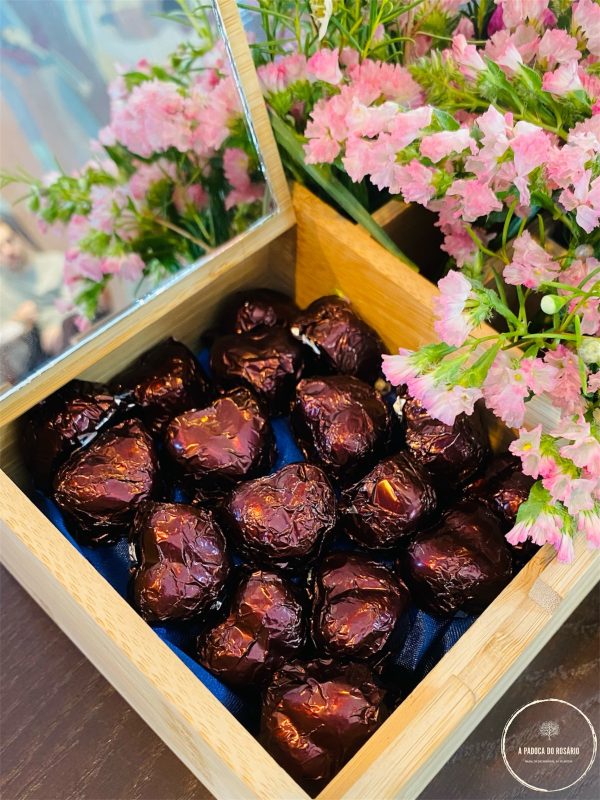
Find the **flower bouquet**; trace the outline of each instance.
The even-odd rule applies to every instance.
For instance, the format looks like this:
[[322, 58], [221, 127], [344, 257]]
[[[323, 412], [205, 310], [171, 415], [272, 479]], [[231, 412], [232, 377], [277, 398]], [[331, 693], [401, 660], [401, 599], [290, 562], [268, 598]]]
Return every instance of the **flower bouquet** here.
[[[436, 211], [452, 268], [439, 283], [436, 330], [442, 342], [385, 358], [385, 373], [393, 385], [404, 385], [431, 415], [451, 426], [459, 414], [471, 414], [480, 399], [518, 435], [510, 449], [522, 459], [524, 472], [536, 479], [527, 502], [523, 503], [508, 540], [555, 544], [560, 561], [573, 558], [572, 534], [583, 532], [592, 546], [600, 546], [600, 339], [600, 104], [599, 56], [600, 6], [590, 0], [577, 3], [501, 0], [489, 18], [486, 43], [468, 42], [470, 20], [453, 36], [450, 48], [433, 50], [408, 68], [363, 58], [358, 49], [316, 51], [296, 73], [299, 55], [279, 60], [278, 81], [267, 94], [271, 106], [282, 113], [281, 98], [286, 96], [290, 115], [301, 92], [299, 74], [328, 87], [313, 105], [304, 130], [306, 164], [342, 171], [359, 185], [367, 179], [378, 189]], [[543, 395], [556, 409], [556, 422], [548, 431], [523, 429], [526, 403]], [[478, 326], [494, 316], [498, 330], [479, 331]], [[275, 72], [271, 64], [262, 70], [263, 83]]]
[[78, 328], [85, 329], [95, 317], [103, 291], [116, 276], [130, 282], [152, 286], [171, 273], [179, 271], [247, 227], [263, 214], [266, 199], [264, 178], [246, 126], [239, 97], [223, 42], [217, 40], [203, 8], [191, 15], [197, 37], [181, 45], [163, 66], [142, 59], [133, 70], [122, 70], [110, 86], [110, 121], [91, 145], [94, 157], [75, 174], [55, 173], [40, 181], [23, 173], [2, 176], [2, 182], [26, 182], [28, 203], [44, 225], [65, 225], [68, 243], [63, 278], [72, 298], [68, 308], [78, 310]]

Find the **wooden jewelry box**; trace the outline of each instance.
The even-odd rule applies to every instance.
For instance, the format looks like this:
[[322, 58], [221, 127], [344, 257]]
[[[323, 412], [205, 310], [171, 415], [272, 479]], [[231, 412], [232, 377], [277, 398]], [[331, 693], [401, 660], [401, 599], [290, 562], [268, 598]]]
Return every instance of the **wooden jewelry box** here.
[[[308, 796], [28, 498], [28, 481], [19, 450], [19, 418], [32, 406], [74, 377], [106, 381], [165, 336], [174, 336], [194, 348], [215, 317], [222, 298], [235, 289], [269, 287], [290, 293], [302, 308], [319, 296], [340, 292], [352, 302], [361, 316], [377, 329], [392, 352], [400, 346], [415, 348], [434, 339], [431, 302], [437, 291], [433, 285], [385, 251], [366, 234], [300, 186], [288, 192], [235, 4], [221, 1], [218, 7], [252, 119], [277, 211], [252, 230], [224, 246], [219, 252], [19, 388], [1, 402], [2, 470], [0, 474], [0, 520], [2, 561], [29, 593], [196, 776], [218, 799], [306, 800]], [[333, 780], [319, 795], [319, 800], [376, 800], [415, 798], [599, 579], [598, 559], [579, 537], [575, 542], [576, 559], [572, 565], [558, 564], [553, 549], [544, 546]], [[526, 424], [548, 421], [548, 408], [531, 407]], [[385, 222], [402, 229], [402, 206], [395, 208]]]

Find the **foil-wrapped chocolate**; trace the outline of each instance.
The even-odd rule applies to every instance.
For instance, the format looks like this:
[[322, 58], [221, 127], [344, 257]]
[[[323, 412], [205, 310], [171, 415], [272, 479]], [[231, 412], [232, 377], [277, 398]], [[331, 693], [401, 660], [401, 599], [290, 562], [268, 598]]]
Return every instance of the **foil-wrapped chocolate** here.
[[401, 408], [401, 414], [406, 424], [406, 444], [417, 461], [423, 465], [433, 477], [439, 489], [455, 488], [464, 484], [480, 469], [489, 453], [489, 444], [487, 436], [476, 418], [460, 414], [451, 426], [432, 418], [418, 400], [409, 397], [398, 399], [395, 409]]
[[235, 592], [227, 618], [219, 624], [200, 635], [198, 639], [199, 662], [215, 675], [230, 684], [243, 687], [261, 684], [270, 679], [272, 673], [297, 654], [305, 644], [306, 632], [303, 608], [296, 589], [281, 576], [273, 572], [258, 570], [244, 577]]
[[315, 569], [313, 588], [312, 636], [319, 653], [323, 651], [335, 659], [363, 661], [379, 661], [392, 646], [397, 643], [401, 619], [409, 604], [409, 593], [404, 583], [386, 566], [358, 554], [335, 552], [325, 557]]
[[425, 524], [436, 507], [436, 494], [428, 474], [407, 452], [401, 452], [380, 462], [376, 467], [357, 483], [343, 492], [344, 511], [343, 516], [348, 534], [359, 544], [370, 549], [385, 549], [396, 545], [412, 535]]
[[357, 377], [372, 384], [381, 374], [381, 360], [385, 347], [377, 333], [357, 315], [348, 302], [336, 296], [327, 296], [316, 300], [297, 316], [291, 328], [292, 334], [309, 347], [319, 356], [322, 366], [327, 370]]
[[518, 459], [510, 454], [504, 454], [491, 460], [482, 475], [472, 482], [464, 491], [467, 496], [475, 496], [501, 518], [507, 530], [514, 526], [520, 505], [528, 498], [534, 479], [524, 474]]
[[149, 502], [143, 505], [136, 515], [130, 539], [136, 556], [132, 579], [132, 601], [141, 616], [148, 621], [184, 620], [201, 614], [216, 604], [222, 594], [229, 569], [225, 538], [209, 511], [175, 503]]
[[292, 662], [276, 673], [266, 692], [262, 711], [260, 741], [280, 765], [313, 797], [327, 784], [379, 726], [386, 716], [382, 689], [374, 682], [371, 670], [362, 665], [354, 664], [342, 666], [329, 660], [307, 662]]
[[384, 454], [389, 442], [391, 430], [391, 422], [389, 410], [379, 394], [370, 386], [357, 378], [350, 376], [331, 376], [303, 379], [298, 384], [291, 417], [295, 434], [307, 458], [321, 464], [325, 470], [337, 479], [342, 479], [347, 482], [368, 470]]
[[271, 466], [275, 456], [273, 435], [267, 418], [261, 406], [251, 392], [244, 388], [239, 388], [220, 397], [207, 407], [188, 411], [174, 418], [167, 427], [165, 434], [165, 447], [167, 452], [180, 468], [182, 475], [192, 483], [205, 481], [221, 483], [234, 482], [259, 474]]
[[505, 541], [498, 518], [478, 501], [467, 501], [446, 512], [439, 523], [420, 535], [408, 545], [404, 560], [411, 594], [419, 606], [433, 614], [452, 615], [458, 611], [473, 614], [481, 613], [511, 580], [513, 572], [510, 552]]
[[269, 328], [249, 333], [226, 335], [217, 339], [212, 346], [210, 358], [211, 368], [217, 381], [224, 387], [243, 385], [251, 389], [267, 406], [272, 413], [280, 413], [287, 410], [297, 381], [301, 375], [304, 363], [302, 346], [285, 328]]
[[240, 334], [255, 331], [262, 328], [282, 327], [288, 329], [300, 311], [295, 303], [285, 294], [269, 289], [258, 289], [236, 292], [227, 299], [221, 312], [219, 328], [224, 333]]
[[90, 443], [101, 430], [113, 422], [122, 401], [110, 393], [107, 388], [99, 384], [73, 380], [41, 402], [25, 415], [22, 431], [22, 449], [25, 461], [36, 483], [45, 490], [50, 487], [57, 470], [74, 451]]
[[[483, 474], [466, 487], [464, 495], [475, 497], [490, 508], [501, 519], [505, 531], [509, 530], [515, 525], [519, 507], [528, 497], [534, 479], [523, 473], [519, 459], [509, 454], [503, 454], [491, 460]], [[507, 543], [511, 552], [515, 566], [520, 569], [536, 552], [540, 547], [529, 540], [514, 545]]]
[[54, 497], [61, 510], [75, 523], [77, 533], [86, 544], [108, 543], [128, 534], [128, 529], [139, 506], [153, 495], [158, 479], [158, 464], [152, 438], [139, 420], [131, 419], [120, 423], [109, 429], [100, 433], [86, 449], [76, 451], [59, 470], [54, 480]]
[[281, 568], [306, 566], [318, 553], [325, 537], [333, 530], [336, 522], [336, 499], [329, 480], [319, 467], [305, 463], [294, 463], [285, 466], [273, 474], [243, 483], [234, 490], [226, 506], [226, 510], [231, 532], [240, 550], [252, 560], [260, 564], [277, 566]]
[[149, 430], [158, 434], [173, 417], [189, 409], [205, 405], [208, 398], [208, 383], [198, 363], [190, 350], [182, 343], [171, 338], [160, 343], [148, 351], [133, 365], [114, 379], [113, 384], [117, 393], [123, 394], [134, 409], [134, 413], [141, 418]]

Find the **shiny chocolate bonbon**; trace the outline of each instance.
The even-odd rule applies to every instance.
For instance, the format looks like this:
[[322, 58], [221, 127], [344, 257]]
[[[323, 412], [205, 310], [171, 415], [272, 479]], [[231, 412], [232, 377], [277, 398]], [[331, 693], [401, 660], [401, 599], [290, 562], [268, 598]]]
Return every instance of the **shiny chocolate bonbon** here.
[[355, 312], [349, 302], [337, 296], [326, 296], [316, 300], [297, 316], [291, 328], [293, 335], [312, 349], [319, 358], [323, 367], [329, 371], [355, 376], [370, 383], [374, 382], [381, 374], [381, 357], [385, 350], [385, 346], [376, 332], [363, 320]]
[[291, 418], [295, 434], [307, 458], [318, 463], [332, 476], [347, 482], [365, 472], [380, 458], [384, 455], [389, 443], [391, 432], [390, 412], [379, 394], [369, 385], [355, 377], [338, 375], [303, 379], [298, 383]]
[[329, 660], [317, 660], [306, 663], [292, 662], [276, 673], [266, 691], [262, 710], [260, 741], [281, 766], [310, 794], [314, 795], [326, 785], [380, 725], [387, 713], [383, 702], [384, 692], [374, 681], [371, 670], [360, 664], [339, 665]]
[[411, 594], [419, 606], [432, 614], [452, 615], [459, 611], [469, 614], [477, 614], [483, 611], [509, 582], [513, 574], [511, 555], [504, 538], [499, 519], [482, 504], [476, 501], [464, 501], [445, 513], [437, 524], [421, 534], [408, 545], [403, 561]]
[[218, 337], [211, 348], [210, 365], [217, 382], [224, 387], [245, 386], [253, 391], [266, 405], [272, 413], [283, 413], [287, 411], [296, 383], [301, 376], [304, 364], [303, 346], [285, 329], [274, 327], [242, 334], [234, 334]]
[[73, 380], [41, 402], [25, 415], [22, 428], [22, 439], [24, 459], [37, 485], [45, 489], [50, 486], [57, 470], [74, 451], [89, 444], [99, 432], [113, 422], [123, 404], [122, 399], [113, 395], [105, 386], [95, 383]]
[[313, 579], [313, 610], [311, 622], [313, 640], [319, 653], [324, 652], [335, 659], [365, 661], [378, 661], [396, 642], [400, 621], [409, 604], [409, 593], [404, 583], [387, 566], [355, 553], [337, 552], [328, 555], [315, 567]]
[[165, 431], [165, 446], [167, 453], [179, 468], [186, 482], [235, 482], [261, 473], [272, 465], [274, 457], [274, 445], [272, 433], [266, 414], [251, 392], [244, 388], [239, 388], [226, 394], [204, 408], [187, 411], [171, 420]]
[[199, 364], [190, 350], [182, 343], [171, 338], [160, 343], [143, 354], [139, 361], [115, 378], [113, 384], [115, 391], [125, 396], [133, 408], [133, 412], [142, 419], [151, 432], [159, 433], [173, 417], [189, 409], [205, 405], [209, 394], [208, 384]]
[[305, 463], [291, 463], [272, 474], [240, 484], [233, 492], [226, 506], [229, 528], [240, 550], [251, 560], [263, 565], [276, 565], [282, 568], [305, 566], [316, 556], [324, 540], [333, 529], [337, 518], [335, 494], [327, 477], [319, 467]]
[[225, 537], [209, 511], [182, 504], [159, 502], [147, 502], [136, 514], [130, 540], [137, 558], [132, 578], [132, 602], [143, 618], [150, 622], [189, 619], [203, 613], [217, 602], [224, 588], [229, 569]]
[[234, 594], [227, 618], [198, 637], [198, 657], [201, 664], [219, 678], [232, 685], [243, 687], [262, 684], [271, 677], [272, 673], [297, 654], [305, 644], [306, 636], [305, 610], [299, 596], [299, 592], [291, 583], [272, 571], [256, 570], [242, 578]]
[[219, 328], [223, 333], [240, 334], [251, 332], [264, 328], [278, 327], [289, 328], [299, 312], [297, 305], [286, 295], [280, 292], [269, 289], [256, 289], [236, 292], [226, 300], [221, 310]]
[[401, 452], [380, 462], [364, 478], [343, 492], [343, 517], [348, 534], [359, 544], [370, 549], [387, 549], [404, 541], [427, 523], [436, 508], [437, 498], [430, 476], [407, 452]]
[[66, 461], [57, 474], [54, 483], [54, 497], [61, 510], [74, 521], [77, 532], [85, 543], [109, 543], [128, 534], [128, 529], [139, 506], [153, 495], [158, 483], [158, 462], [152, 438], [139, 420], [130, 419], [100, 433], [86, 449], [77, 451]]

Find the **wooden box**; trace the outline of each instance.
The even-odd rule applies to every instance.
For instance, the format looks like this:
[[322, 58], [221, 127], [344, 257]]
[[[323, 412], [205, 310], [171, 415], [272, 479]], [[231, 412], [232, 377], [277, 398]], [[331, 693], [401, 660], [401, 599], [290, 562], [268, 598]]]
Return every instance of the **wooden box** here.
[[[436, 287], [382, 249], [369, 236], [299, 186], [294, 189], [293, 213], [247, 51], [235, 44], [242, 32], [232, 3], [220, 3], [247, 96], [255, 109], [258, 140], [270, 163], [270, 181], [280, 212], [250, 235], [233, 242], [210, 263], [188, 275], [120, 322], [11, 396], [0, 406], [3, 444], [0, 480], [0, 521], [3, 562], [21, 584], [184, 763], [220, 799], [294, 800], [308, 796], [36, 507], [27, 496], [27, 480], [18, 448], [18, 419], [31, 406], [75, 376], [98, 380], [110, 378], [154, 343], [171, 334], [193, 347], [215, 317], [221, 298], [236, 288], [268, 286], [291, 293], [302, 307], [320, 295], [340, 292], [354, 303], [359, 313], [380, 332], [391, 351], [400, 346], [414, 348], [434, 339], [431, 303]], [[597, 581], [599, 572], [597, 557], [580, 538], [575, 542], [576, 559], [572, 565], [558, 565], [552, 548], [543, 548], [471, 627], [319, 796], [319, 800], [378, 800], [415, 798]], [[546, 409], [531, 408], [528, 424], [547, 420]], [[388, 221], [401, 228], [402, 206], [391, 210]]]

